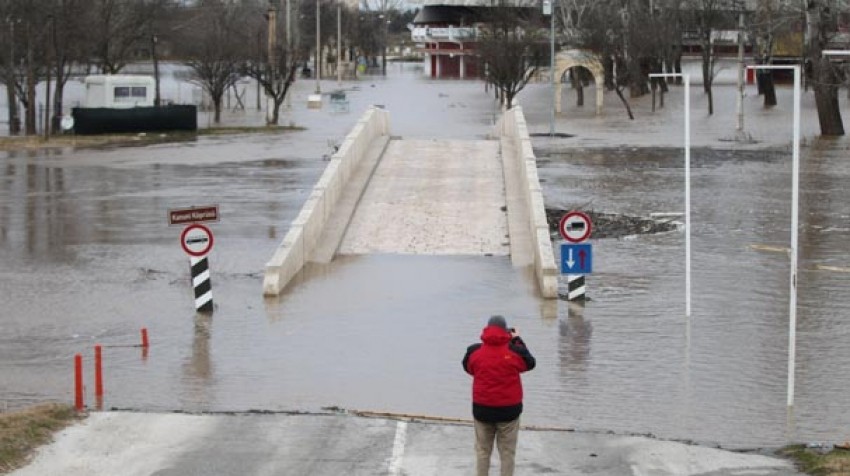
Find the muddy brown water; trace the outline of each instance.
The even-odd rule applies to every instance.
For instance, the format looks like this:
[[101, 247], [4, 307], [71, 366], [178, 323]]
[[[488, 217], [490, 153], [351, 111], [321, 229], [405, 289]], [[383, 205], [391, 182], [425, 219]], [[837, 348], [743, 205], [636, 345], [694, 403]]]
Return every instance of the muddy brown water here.
[[[829, 144], [806, 149], [802, 188], [796, 406], [790, 414], [786, 408], [788, 288], [788, 256], [771, 250], [789, 245], [790, 167], [787, 150], [764, 150], [741, 154], [703, 149], [695, 153], [693, 173], [693, 316], [684, 317], [684, 244], [682, 231], [594, 241], [594, 273], [588, 279], [590, 301], [583, 308], [539, 299], [529, 270], [515, 270], [507, 257], [345, 256], [326, 266], [310, 266], [279, 300], [261, 297], [262, 269], [323, 169], [327, 136], [342, 136], [355, 118], [310, 116], [314, 127], [296, 136], [203, 138], [191, 143], [89, 151], [62, 151], [3, 154], [0, 164], [0, 399], [9, 408], [46, 400], [72, 401], [72, 355], [83, 353], [90, 404], [92, 345], [104, 344], [106, 407], [193, 411], [310, 410], [334, 407], [459, 417], [469, 417], [469, 379], [461, 370], [460, 359], [490, 314], [503, 313], [523, 333], [540, 365], [526, 376], [526, 423], [623, 433], [644, 433], [734, 447], [777, 446], [789, 441], [843, 440], [850, 430], [848, 316], [848, 212], [850, 168], [843, 145]], [[638, 216], [683, 209], [681, 151], [676, 149], [590, 149], [564, 153], [537, 145], [547, 206], [566, 209], [589, 203], [597, 211]], [[457, 116], [464, 125], [445, 134], [485, 134], [492, 119], [492, 101], [477, 84], [437, 84], [405, 76], [379, 97], [391, 111], [402, 110], [411, 86], [424, 84], [425, 136], [438, 130], [434, 117], [447, 123]], [[174, 206], [219, 203], [223, 220], [212, 226], [217, 241], [210, 257], [216, 311], [210, 318], [194, 315], [187, 259], [178, 246], [179, 229], [166, 226], [167, 209]], [[152, 346], [146, 354], [136, 347], [141, 327], [149, 328]], [[401, 131], [417, 131], [416, 118], [402, 114]], [[372, 102], [368, 85], [352, 101]]]

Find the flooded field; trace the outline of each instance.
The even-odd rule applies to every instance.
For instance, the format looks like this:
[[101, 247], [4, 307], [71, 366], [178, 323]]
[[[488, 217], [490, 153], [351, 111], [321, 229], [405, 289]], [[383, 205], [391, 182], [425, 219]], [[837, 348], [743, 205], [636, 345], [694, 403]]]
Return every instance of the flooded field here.
[[[684, 236], [681, 232], [594, 241], [594, 273], [588, 280], [590, 301], [583, 308], [538, 299], [530, 271], [512, 268], [508, 257], [450, 257], [378, 255], [339, 258], [329, 265], [309, 267], [280, 299], [261, 298], [261, 272], [324, 167], [329, 141], [339, 141], [368, 104], [383, 104], [390, 112], [394, 136], [480, 139], [492, 128], [493, 100], [478, 82], [434, 82], [402, 67], [389, 77], [346, 84], [353, 112], [311, 111], [297, 98], [289, 117], [307, 130], [277, 135], [241, 135], [143, 147], [3, 154], [0, 163], [0, 402], [10, 409], [43, 400], [72, 401], [72, 355], [82, 352], [90, 375], [93, 344], [104, 344], [105, 407], [195, 411], [308, 410], [335, 407], [459, 417], [469, 417], [469, 381], [459, 362], [490, 314], [503, 313], [522, 333], [540, 363], [526, 378], [526, 423], [623, 433], [642, 433], [734, 447], [777, 446], [789, 441], [842, 440], [850, 436], [850, 401], [842, 394], [850, 382], [848, 304], [850, 256], [847, 142], [814, 142], [805, 149], [802, 182], [796, 407], [786, 412], [788, 324], [788, 246], [790, 234], [790, 152], [781, 144], [732, 152], [733, 145], [697, 141], [693, 166], [693, 313], [689, 320], [684, 315]], [[579, 118], [575, 139], [534, 138], [547, 206], [642, 216], [683, 210], [683, 170], [678, 137], [660, 139], [656, 148], [648, 137], [625, 149], [615, 140], [588, 140], [588, 133], [619, 138], [620, 118], [612, 115], [607, 133], [602, 119]], [[187, 259], [178, 245], [180, 228], [166, 226], [168, 208], [219, 203], [222, 222], [211, 225], [217, 241], [210, 257], [216, 311], [210, 318], [194, 315]], [[522, 100], [532, 128], [546, 130], [545, 86], [531, 85]], [[153, 346], [144, 354], [136, 345], [141, 327], [148, 328]], [[263, 114], [228, 115], [233, 123], [260, 124]], [[295, 96], [306, 98], [314, 85], [300, 82]], [[564, 115], [557, 126], [566, 133], [573, 123]]]

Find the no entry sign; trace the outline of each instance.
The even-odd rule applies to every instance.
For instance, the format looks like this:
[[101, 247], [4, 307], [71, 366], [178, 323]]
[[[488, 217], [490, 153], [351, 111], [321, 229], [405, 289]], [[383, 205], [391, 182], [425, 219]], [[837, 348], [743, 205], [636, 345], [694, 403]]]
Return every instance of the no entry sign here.
[[209, 228], [200, 224], [193, 224], [186, 227], [181, 234], [181, 246], [186, 253], [193, 257], [200, 257], [206, 255], [212, 248], [214, 241], [213, 234]]
[[590, 236], [592, 229], [592, 224], [589, 216], [582, 212], [576, 211], [572, 211], [565, 214], [562, 218], [559, 224], [559, 230], [562, 237], [567, 241], [574, 243], [580, 243], [584, 241]]

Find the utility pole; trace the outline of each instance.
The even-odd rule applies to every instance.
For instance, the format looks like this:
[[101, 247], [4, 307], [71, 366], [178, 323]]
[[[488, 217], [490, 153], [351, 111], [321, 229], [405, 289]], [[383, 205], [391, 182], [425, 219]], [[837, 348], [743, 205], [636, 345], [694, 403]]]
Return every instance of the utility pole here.
[[26, 90], [27, 106], [25, 120], [25, 131], [26, 135], [37, 135], [36, 100], [35, 82], [36, 82], [34, 63], [34, 55], [32, 41], [32, 27], [29, 21], [25, 25], [26, 41], [26, 77], [27, 85]]
[[382, 20], [382, 75], [386, 77], [387, 53], [387, 48], [388, 26], [389, 21], [387, 7], [387, 0], [382, 0], [383, 14], [379, 16]]
[[320, 23], [320, 0], [316, 0], [316, 44], [315, 67], [316, 87], [315, 94], [321, 94], [320, 80], [321, 78], [321, 46]]
[[[294, 55], [295, 49], [292, 44], [291, 23], [291, 7], [290, 0], [285, 0], [286, 16], [286, 39], [287, 69], [291, 67], [294, 63], [292, 56]], [[291, 109], [291, 92], [287, 90], [286, 98], [286, 102], [285, 106], [287, 110]]]
[[338, 85], [341, 85], [342, 77], [342, 60], [341, 37], [341, 4], [340, 0], [337, 0], [337, 48], [336, 61], [337, 79]]
[[549, 136], [554, 138], [555, 120], [555, 64], [554, 57], [555, 53], [554, 42], [554, 6], [551, 0], [543, 0], [543, 15], [550, 15], [550, 89], [552, 104], [551, 102]]
[[[45, 141], [49, 141], [50, 129], [50, 113], [51, 109], [50, 104], [51, 69], [53, 59], [52, 58], [51, 49], [48, 45], [46, 59], [47, 64], [46, 69], [45, 105], [43, 124], [43, 132]], [[53, 15], [51, 14], [47, 16], [48, 22], [53, 23], [54, 19]], [[53, 41], [48, 41], [51, 46]]]
[[151, 45], [152, 57], [155, 81], [155, 91], [154, 104], [157, 108], [161, 103], [160, 86], [160, 80], [158, 63], [158, 59], [156, 51], [156, 48], [158, 40], [157, 35], [153, 34], [151, 37]]
[[20, 124], [18, 103], [15, 85], [17, 80], [16, 75], [15, 38], [15, 23], [21, 21], [7, 16], [10, 32], [10, 52], [7, 85], [7, 96], [9, 112], [9, 129], [10, 135], [18, 135], [20, 132]]
[[[260, 81], [256, 81], [256, 95], [257, 111], [262, 111], [261, 98], [261, 86]], [[259, 62], [261, 59], [261, 31], [257, 31], [257, 42], [256, 46], [257, 50], [257, 61]]]
[[[268, 66], [269, 82], [274, 90], [274, 85], [276, 62], [276, 10], [272, 3], [269, 6], [267, 17], [268, 21], [268, 33], [267, 46]], [[271, 122], [272, 106], [268, 103], [271, 99], [267, 94], [267, 124]]]
[[737, 131], [743, 131], [744, 127], [744, 114], [743, 109], [744, 87], [744, 14], [742, 10], [739, 14], [738, 47], [738, 79], [737, 77], [738, 94], [736, 103], [737, 109]]

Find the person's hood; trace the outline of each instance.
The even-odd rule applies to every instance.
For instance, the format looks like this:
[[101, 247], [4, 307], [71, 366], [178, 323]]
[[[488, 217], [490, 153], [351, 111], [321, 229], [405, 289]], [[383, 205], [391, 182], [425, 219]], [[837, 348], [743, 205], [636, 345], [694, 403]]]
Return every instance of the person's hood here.
[[489, 345], [499, 346], [507, 344], [511, 339], [511, 335], [503, 328], [496, 326], [488, 326], [483, 329], [481, 336], [481, 339], [484, 344]]

